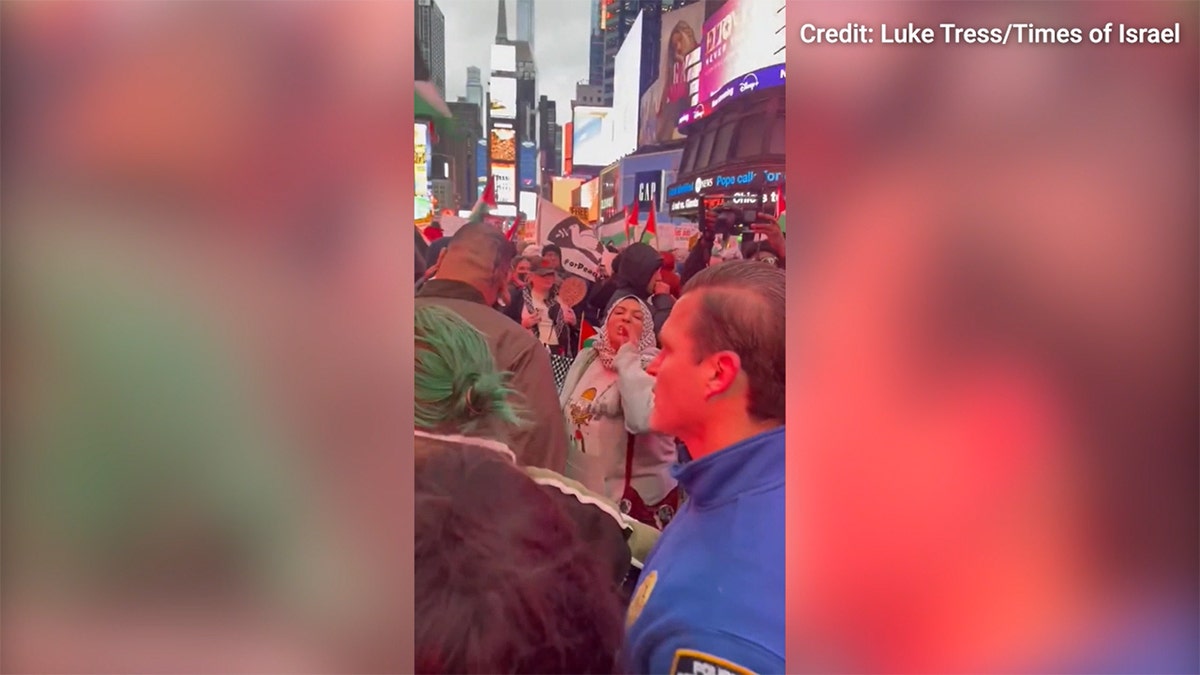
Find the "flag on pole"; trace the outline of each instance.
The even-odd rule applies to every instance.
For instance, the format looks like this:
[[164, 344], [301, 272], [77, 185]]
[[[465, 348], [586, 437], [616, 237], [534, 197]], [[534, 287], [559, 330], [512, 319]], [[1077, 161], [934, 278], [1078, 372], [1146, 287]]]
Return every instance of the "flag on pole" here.
[[647, 223], [641, 237], [641, 242], [649, 245], [651, 237], [655, 242], [655, 247], [657, 248], [658, 237], [657, 232], [655, 210], [652, 208], [648, 215]]
[[585, 320], [581, 320], [580, 327], [580, 337], [578, 351], [582, 351], [584, 349], [592, 346], [597, 335], [597, 331], [593, 328], [589, 322]]
[[520, 228], [523, 223], [523, 214], [519, 211], [512, 224], [509, 228], [505, 236], [508, 241], [512, 241], [514, 235]]
[[776, 219], [780, 227], [781, 232], [786, 232], [786, 217], [785, 194], [783, 185], [781, 185], [777, 188], [776, 211]]
[[473, 208], [467, 222], [476, 223], [481, 223], [491, 210], [496, 207], [496, 203], [494, 183], [493, 177], [489, 175], [485, 187], [478, 200]]
[[635, 200], [627, 210], [627, 216], [625, 224], [625, 244], [627, 245], [632, 242], [633, 233], [635, 232], [639, 223], [638, 204]]

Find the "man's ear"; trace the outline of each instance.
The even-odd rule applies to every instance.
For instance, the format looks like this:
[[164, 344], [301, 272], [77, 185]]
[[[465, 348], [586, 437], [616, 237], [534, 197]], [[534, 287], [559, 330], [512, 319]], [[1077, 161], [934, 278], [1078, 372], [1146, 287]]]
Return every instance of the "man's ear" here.
[[729, 391], [733, 386], [741, 370], [740, 363], [740, 357], [732, 351], [720, 351], [707, 358], [711, 369], [706, 387], [707, 398], [722, 395]]

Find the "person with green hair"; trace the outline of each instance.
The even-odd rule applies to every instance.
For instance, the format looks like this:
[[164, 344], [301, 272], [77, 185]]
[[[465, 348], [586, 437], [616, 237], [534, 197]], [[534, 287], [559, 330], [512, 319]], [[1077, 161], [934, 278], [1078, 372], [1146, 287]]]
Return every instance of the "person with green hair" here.
[[[510, 374], [497, 369], [485, 337], [461, 316], [443, 307], [430, 305], [420, 307], [415, 311], [414, 433], [417, 438], [440, 440], [489, 448], [517, 462], [515, 456], [507, 445], [503, 430], [519, 426], [533, 413], [512, 402], [513, 393], [508, 385]], [[598, 555], [612, 561], [614, 580], [621, 583], [636, 575], [658, 536], [658, 532], [621, 514], [615, 503], [554, 471], [535, 467], [522, 467], [527, 475], [560, 503], [577, 525], [581, 535]]]

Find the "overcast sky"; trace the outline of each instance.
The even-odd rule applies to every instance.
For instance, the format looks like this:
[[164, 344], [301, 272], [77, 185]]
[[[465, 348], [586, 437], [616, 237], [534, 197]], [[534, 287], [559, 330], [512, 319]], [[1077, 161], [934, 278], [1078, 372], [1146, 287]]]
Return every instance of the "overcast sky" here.
[[[587, 78], [591, 0], [534, 0], [534, 56], [538, 72], [538, 92], [557, 102], [557, 124], [564, 124], [575, 92], [575, 83]], [[495, 39], [499, 0], [434, 0], [443, 12], [445, 23], [446, 100], [451, 101], [466, 95], [466, 70], [468, 66], [480, 67], [485, 93], [490, 70], [490, 47]], [[508, 37], [516, 40], [516, 0], [506, 0]]]

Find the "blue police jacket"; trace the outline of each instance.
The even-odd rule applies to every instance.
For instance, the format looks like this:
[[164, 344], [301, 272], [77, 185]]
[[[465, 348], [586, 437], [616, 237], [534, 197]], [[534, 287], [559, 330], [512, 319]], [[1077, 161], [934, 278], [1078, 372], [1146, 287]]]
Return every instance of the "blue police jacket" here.
[[785, 428], [778, 427], [672, 470], [688, 498], [649, 555], [627, 615], [628, 632], [623, 660], [631, 673], [729, 675], [784, 673], [785, 664]]

